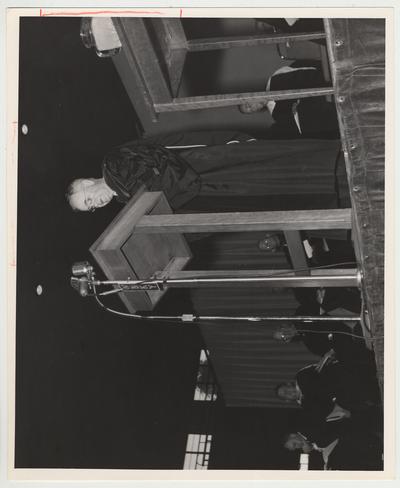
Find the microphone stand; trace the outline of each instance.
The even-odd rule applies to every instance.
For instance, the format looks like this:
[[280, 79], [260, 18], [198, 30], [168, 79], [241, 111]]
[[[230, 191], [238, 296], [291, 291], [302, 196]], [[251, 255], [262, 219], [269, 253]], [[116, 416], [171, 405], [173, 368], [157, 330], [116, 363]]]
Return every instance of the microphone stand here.
[[[104, 295], [115, 293], [160, 290], [179, 287], [226, 286], [256, 285], [294, 287], [298, 286], [315, 287], [316, 276], [296, 276], [293, 271], [285, 272], [286, 276], [277, 275], [249, 277], [231, 277], [182, 278], [178, 279], [160, 278], [150, 278], [146, 280], [97, 280], [92, 266], [87, 262], [75, 263], [72, 269], [71, 285], [82, 297]], [[251, 320], [255, 321], [264, 320], [302, 322], [349, 321], [353, 322], [362, 320], [360, 316], [292, 316], [244, 317], [212, 316], [214, 317], [202, 317], [208, 320]], [[358, 284], [361, 280], [361, 274], [357, 270], [356, 275], [349, 270], [349, 274], [342, 274], [341, 278], [357, 279]], [[96, 286], [113, 286], [114, 289], [96, 294]], [[333, 277], [336, 281], [338, 277]]]

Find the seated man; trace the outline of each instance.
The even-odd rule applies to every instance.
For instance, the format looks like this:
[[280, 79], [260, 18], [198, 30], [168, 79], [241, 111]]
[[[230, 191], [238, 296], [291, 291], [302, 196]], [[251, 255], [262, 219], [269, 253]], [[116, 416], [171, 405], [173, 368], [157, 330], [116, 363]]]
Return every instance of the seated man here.
[[367, 425], [358, 425], [349, 419], [340, 424], [336, 424], [331, 428], [325, 428], [322, 426], [310, 436], [300, 432], [293, 432], [287, 435], [284, 440], [284, 447], [290, 451], [298, 450], [309, 455], [309, 469], [340, 470], [383, 470], [382, 453], [382, 443], [379, 437], [373, 432], [369, 430]]
[[[221, 211], [221, 207], [227, 211], [268, 210], [268, 196], [280, 196], [283, 203], [286, 195], [301, 195], [307, 199], [309, 208], [338, 208], [338, 198], [335, 173], [337, 159], [342, 157], [339, 141], [304, 140], [282, 141], [255, 140], [246, 134], [206, 133], [179, 134], [130, 142], [116, 148], [108, 153], [103, 160], [101, 178], [83, 178], [73, 181], [68, 190], [67, 197], [72, 209], [80, 211], [92, 211], [109, 203], [114, 197], [124, 204], [143, 186], [149, 191], [163, 191], [174, 211], [186, 212], [201, 208], [202, 203], [208, 211]], [[220, 199], [225, 199], [223, 206]], [[248, 201], [254, 202], [249, 207]]]
[[[302, 342], [312, 354], [322, 356], [332, 348], [335, 352], [335, 357], [340, 363], [353, 370], [359, 369], [362, 374], [372, 374], [376, 372], [373, 352], [367, 349], [361, 326], [358, 322], [324, 321], [314, 321], [300, 322], [296, 322], [284, 324], [273, 331], [273, 338], [287, 343], [292, 342]], [[302, 304], [296, 309], [295, 316], [327, 316], [331, 315], [336, 316], [359, 314], [361, 305], [359, 290], [349, 288], [305, 289], [298, 288], [293, 290], [296, 298]]]
[[[346, 334], [351, 334], [351, 329], [342, 322], [334, 322], [328, 321], [324, 322], [316, 321], [308, 321], [306, 322], [299, 322], [285, 323], [278, 326], [273, 332], [272, 336], [275, 340], [286, 343], [302, 342], [311, 353], [317, 355], [322, 356], [332, 349], [334, 350], [337, 356], [340, 356], [344, 348], [351, 351], [353, 341], [351, 336]], [[300, 312], [295, 315], [304, 315]], [[304, 316], [310, 315], [305, 313]]]
[[334, 420], [339, 420], [343, 418], [349, 418], [351, 415], [350, 411], [340, 405], [337, 400], [333, 385], [326, 381], [321, 377], [320, 370], [331, 355], [327, 354], [317, 365], [311, 365], [299, 371], [296, 376], [296, 381], [283, 383], [279, 384], [276, 388], [276, 395], [282, 400], [291, 402], [295, 402], [308, 412], [312, 412], [317, 418], [327, 420], [333, 416]]
[[319, 233], [321, 237], [322, 231], [309, 231], [305, 234], [312, 252], [311, 260], [313, 266], [322, 266], [337, 263], [344, 263], [340, 266], [347, 267], [355, 266], [354, 265], [356, 258], [353, 245], [346, 231], [330, 230], [324, 232], [322, 238], [315, 235]]
[[[331, 288], [297, 288], [293, 289], [294, 295], [300, 306], [296, 309], [295, 315], [318, 315], [332, 313], [339, 308], [347, 310], [349, 315], [359, 314], [361, 310], [361, 296], [359, 291], [355, 288]], [[335, 265], [335, 261], [330, 261], [328, 265]], [[352, 267], [356, 266], [354, 262]]]
[[[243, 113], [248, 114], [267, 110], [271, 115], [274, 121], [268, 132], [268, 138], [309, 138], [336, 139], [340, 137], [335, 104], [326, 100], [325, 96], [285, 100], [260, 102], [248, 102], [239, 106], [239, 110]], [[266, 91], [301, 89], [328, 86], [322, 74], [321, 62], [316, 61], [296, 61], [290, 65], [278, 69], [267, 82]]]
[[296, 402], [304, 409], [311, 413], [317, 418], [329, 421], [335, 421], [350, 417], [363, 415], [369, 409], [375, 407], [379, 402], [379, 393], [376, 379], [367, 374], [363, 375], [346, 368], [335, 359], [332, 350], [323, 357], [319, 363], [310, 365], [303, 368], [297, 373], [295, 382], [282, 383], [276, 387], [276, 395], [282, 400]]
[[310, 439], [302, 432], [291, 432], [285, 436], [283, 444], [285, 448], [291, 451], [301, 451], [301, 452], [309, 455], [309, 469], [322, 469], [327, 470], [329, 457], [331, 453], [337, 445], [339, 441], [338, 436], [333, 436], [333, 438], [319, 444], [318, 444]]

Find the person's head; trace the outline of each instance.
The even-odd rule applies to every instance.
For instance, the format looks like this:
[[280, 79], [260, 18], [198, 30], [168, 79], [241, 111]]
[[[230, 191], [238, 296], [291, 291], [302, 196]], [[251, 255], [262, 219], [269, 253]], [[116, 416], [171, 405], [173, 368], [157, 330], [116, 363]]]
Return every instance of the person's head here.
[[249, 114], [264, 111], [267, 109], [266, 102], [261, 101], [259, 102], [246, 102], [238, 106], [239, 111], [244, 114]]
[[114, 193], [106, 184], [103, 178], [98, 179], [92, 178], [81, 178], [73, 181], [69, 186], [67, 190], [66, 197], [71, 208], [76, 211], [87, 211], [91, 212], [108, 204], [112, 200]]
[[282, 323], [274, 330], [272, 336], [275, 340], [287, 343], [291, 342], [296, 335], [297, 333], [296, 327], [291, 323]]
[[258, 246], [260, 250], [265, 251], [272, 252], [276, 252], [281, 246], [281, 241], [278, 235], [273, 233], [267, 233], [264, 238], [259, 241]]
[[280, 383], [275, 389], [276, 396], [280, 399], [285, 401], [288, 402], [293, 402], [297, 401], [299, 397], [299, 393], [296, 387], [296, 386], [295, 382], [283, 382], [285, 383]]
[[309, 453], [314, 449], [311, 443], [299, 433], [291, 433], [287, 435], [287, 436], [284, 442], [284, 447], [291, 451], [300, 450], [304, 453]]

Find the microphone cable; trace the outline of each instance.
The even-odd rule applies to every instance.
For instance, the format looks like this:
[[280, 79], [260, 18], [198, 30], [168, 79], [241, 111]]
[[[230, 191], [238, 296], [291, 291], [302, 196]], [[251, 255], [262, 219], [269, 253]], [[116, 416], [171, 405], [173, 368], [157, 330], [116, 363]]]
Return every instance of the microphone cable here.
[[[278, 317], [245, 317], [223, 316], [197, 316], [192, 314], [172, 315], [149, 315], [135, 314], [127, 312], [122, 312], [111, 308], [107, 306], [100, 300], [99, 296], [95, 294], [93, 296], [100, 307], [105, 310], [115, 315], [127, 318], [139, 320], [158, 321], [165, 322], [177, 325], [190, 323], [196, 325], [201, 321], [206, 321], [210, 322], [215, 321], [232, 321], [257, 322], [257, 325], [266, 325], [259, 322], [267, 322], [280, 320]], [[343, 331], [314, 331], [307, 329], [302, 329], [297, 332], [307, 332], [321, 334], [340, 334], [349, 336], [360, 339], [377, 340], [383, 338], [384, 336], [367, 337], [367, 338], [361, 335]], [[212, 325], [220, 325], [216, 323]]]

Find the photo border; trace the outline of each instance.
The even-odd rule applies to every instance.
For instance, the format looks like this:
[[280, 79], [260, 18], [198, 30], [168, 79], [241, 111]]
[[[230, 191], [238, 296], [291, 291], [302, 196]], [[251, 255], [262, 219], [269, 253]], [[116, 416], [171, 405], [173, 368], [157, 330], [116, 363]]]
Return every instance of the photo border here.
[[[395, 414], [394, 410], [395, 390], [394, 291], [394, 258], [395, 208], [393, 204], [395, 192], [394, 163], [394, 121], [394, 60], [395, 32], [394, 27], [395, 13], [394, 8], [335, 7], [301, 8], [286, 7], [282, 8], [268, 8], [248, 7], [244, 8], [176, 7], [168, 8], [160, 6], [148, 7], [82, 8], [54, 8], [32, 7], [28, 9], [7, 8], [7, 46], [6, 65], [7, 87], [7, 110], [6, 131], [7, 137], [6, 168], [6, 217], [7, 248], [6, 253], [6, 307], [7, 311], [6, 344], [6, 368], [7, 428], [2, 424], [2, 440], [6, 429], [7, 451], [7, 478], [17, 481], [56, 481], [99, 480], [106, 481], [129, 480], [244, 480], [380, 480], [393, 479], [395, 472]], [[154, 11], [161, 11], [169, 16], [182, 17], [282, 17], [284, 12], [292, 17], [330, 17], [357, 18], [386, 17], [386, 113], [385, 128], [386, 132], [385, 179], [385, 338], [384, 401], [385, 409], [384, 436], [385, 468], [383, 472], [308, 471], [242, 470], [222, 471], [216, 470], [192, 472], [180, 470], [122, 470], [54, 469], [25, 469], [13, 467], [15, 418], [15, 351], [16, 263], [17, 203], [18, 133], [19, 17], [27, 15], [32, 16], [78, 16], [93, 15], [97, 11], [104, 12], [97, 15], [107, 16], [122, 11], [121, 16], [132, 16], [153, 15]]]

